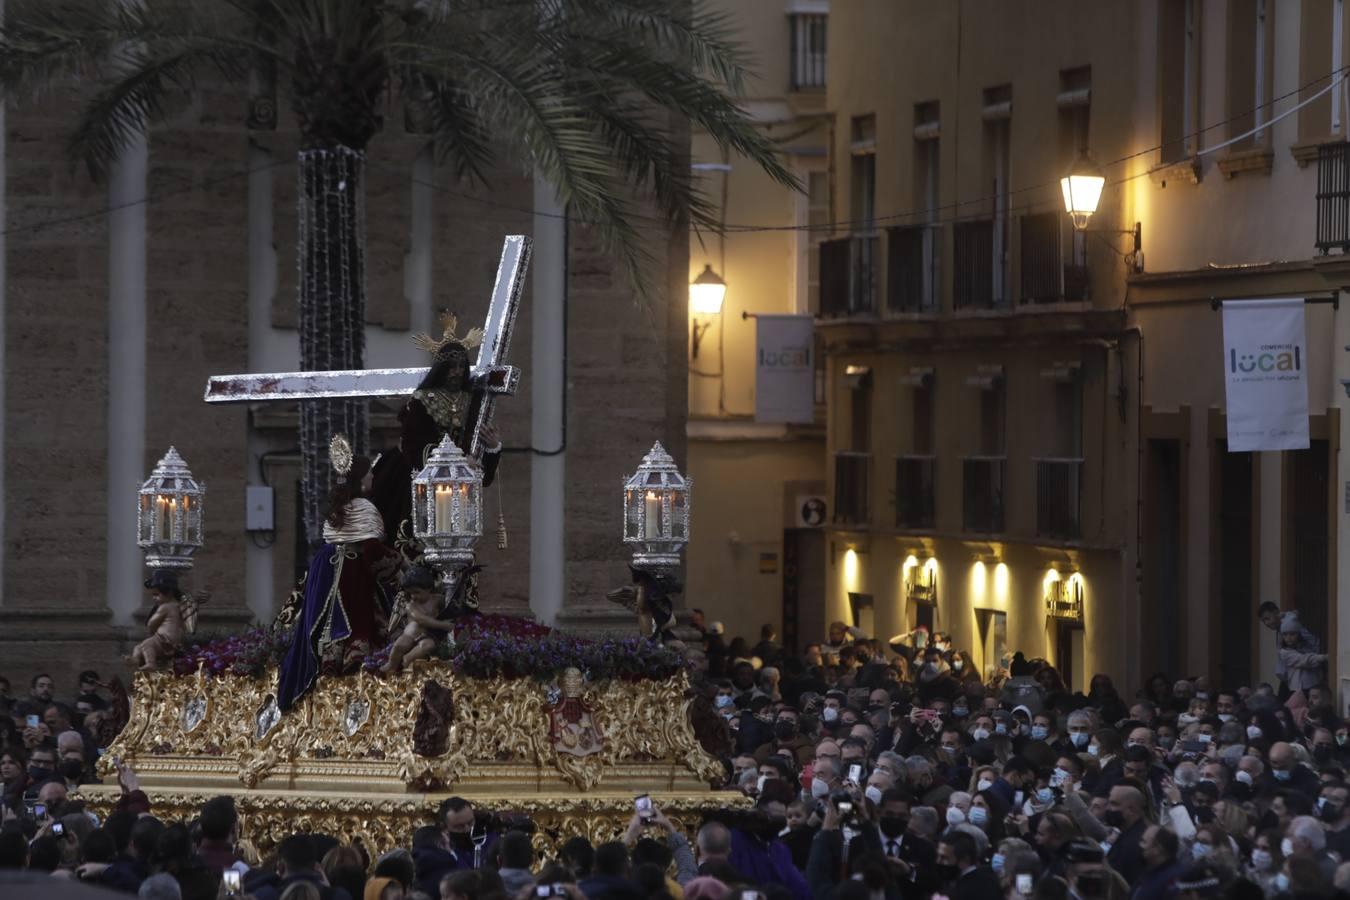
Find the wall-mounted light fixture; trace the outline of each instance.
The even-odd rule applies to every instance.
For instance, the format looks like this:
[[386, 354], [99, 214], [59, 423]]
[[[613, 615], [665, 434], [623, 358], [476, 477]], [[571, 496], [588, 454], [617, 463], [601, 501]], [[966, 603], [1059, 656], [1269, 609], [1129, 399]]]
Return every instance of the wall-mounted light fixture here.
[[[1087, 150], [1082, 150], [1061, 180], [1061, 186], [1065, 208], [1072, 220], [1075, 230], [1088, 233], [1088, 222], [1097, 210], [1106, 180], [1102, 171], [1091, 158]], [[1132, 253], [1127, 255], [1127, 260], [1134, 272], [1141, 273], [1144, 269], [1144, 258], [1142, 252], [1141, 224], [1137, 222], [1132, 230], [1107, 229], [1092, 229], [1090, 233], [1130, 234], [1135, 239]]]
[[690, 283], [689, 307], [694, 317], [693, 325], [691, 353], [692, 358], [697, 359], [701, 340], [716, 316], [720, 315], [727, 287], [725, 280], [713, 270], [711, 264], [705, 264], [705, 270]]

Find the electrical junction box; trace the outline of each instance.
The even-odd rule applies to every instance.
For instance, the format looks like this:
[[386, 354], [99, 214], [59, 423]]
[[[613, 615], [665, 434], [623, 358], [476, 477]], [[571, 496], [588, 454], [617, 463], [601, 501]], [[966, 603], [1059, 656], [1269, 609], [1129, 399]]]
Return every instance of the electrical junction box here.
[[270, 487], [251, 485], [246, 488], [246, 531], [251, 532], [271, 532], [275, 530], [274, 490]]

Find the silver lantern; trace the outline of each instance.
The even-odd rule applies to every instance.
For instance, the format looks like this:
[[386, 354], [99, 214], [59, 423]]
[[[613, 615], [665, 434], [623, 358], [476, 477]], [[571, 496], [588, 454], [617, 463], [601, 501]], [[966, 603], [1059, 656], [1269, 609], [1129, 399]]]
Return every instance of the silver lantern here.
[[203, 544], [203, 504], [205, 488], [194, 479], [187, 465], [174, 447], [170, 448], [138, 491], [138, 544], [145, 554], [146, 565], [151, 568], [184, 570], [191, 569], [193, 555]]
[[624, 542], [633, 549], [633, 565], [640, 569], [653, 570], [674, 568], [680, 565], [680, 551], [688, 541], [690, 520], [690, 492], [692, 480], [681, 475], [672, 458], [657, 441], [635, 473], [624, 482]]
[[482, 534], [482, 469], [476, 461], [465, 455], [458, 445], [447, 435], [430, 455], [424, 467], [415, 477], [412, 484], [412, 524], [414, 535], [423, 545], [425, 559], [439, 570], [445, 578], [448, 595], [453, 592], [454, 582], [460, 569], [473, 563], [475, 545]]

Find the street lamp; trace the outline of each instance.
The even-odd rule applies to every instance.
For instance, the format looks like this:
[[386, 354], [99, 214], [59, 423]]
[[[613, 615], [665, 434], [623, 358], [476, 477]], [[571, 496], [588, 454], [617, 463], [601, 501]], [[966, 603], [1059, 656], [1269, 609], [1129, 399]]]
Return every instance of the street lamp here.
[[[1085, 149], [1078, 156], [1060, 181], [1065, 209], [1071, 218], [1074, 229], [1081, 233], [1088, 233], [1088, 221], [1096, 211], [1105, 185], [1105, 176]], [[1141, 224], [1137, 222], [1132, 230], [1108, 229], [1092, 229], [1092, 233], [1130, 234], [1134, 240], [1133, 251], [1126, 255], [1127, 262], [1136, 273], [1142, 272], [1144, 265], [1142, 250]]]
[[138, 491], [138, 545], [145, 553], [146, 566], [153, 569], [187, 570], [191, 568], [193, 555], [203, 544], [203, 527], [202, 510], [205, 488], [196, 482], [186, 464], [174, 447], [170, 448]]
[[633, 568], [651, 571], [676, 568], [680, 563], [680, 551], [689, 538], [691, 479], [684, 478], [678, 470], [672, 457], [656, 442], [633, 475], [626, 479], [624, 486], [624, 543], [633, 547]]
[[[701, 340], [712, 323], [712, 317], [720, 314], [727, 287], [725, 280], [713, 270], [711, 264], [705, 264], [705, 270], [690, 283], [690, 309], [694, 316], [692, 346], [692, 358], [697, 358]], [[701, 322], [698, 317], [707, 317], [707, 321]]]
[[1105, 182], [1105, 178], [1100, 168], [1094, 163], [1086, 152], [1081, 152], [1068, 171], [1061, 179], [1061, 185], [1066, 211], [1070, 214], [1075, 229], [1082, 231], [1087, 228], [1088, 220], [1096, 211]]
[[425, 559], [443, 573], [447, 600], [452, 599], [460, 572], [474, 562], [474, 546], [482, 534], [482, 470], [478, 463], [467, 456], [447, 434], [428, 458], [425, 466], [412, 481], [412, 514], [414, 535], [425, 548]]

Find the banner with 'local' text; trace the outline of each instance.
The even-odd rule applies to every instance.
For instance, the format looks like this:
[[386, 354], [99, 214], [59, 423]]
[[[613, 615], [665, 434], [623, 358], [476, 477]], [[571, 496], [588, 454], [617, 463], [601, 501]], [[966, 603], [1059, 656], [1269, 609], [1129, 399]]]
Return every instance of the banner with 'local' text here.
[[773, 315], [761, 314], [756, 317], [757, 328], [755, 421], [759, 422], [782, 423], [812, 423], [814, 415], [814, 341], [813, 318], [808, 315]]
[[1224, 364], [1226, 383], [1228, 450], [1232, 452], [1304, 449], [1309, 447], [1307, 356], [1304, 301], [1300, 298], [1232, 301], [1223, 302]]

